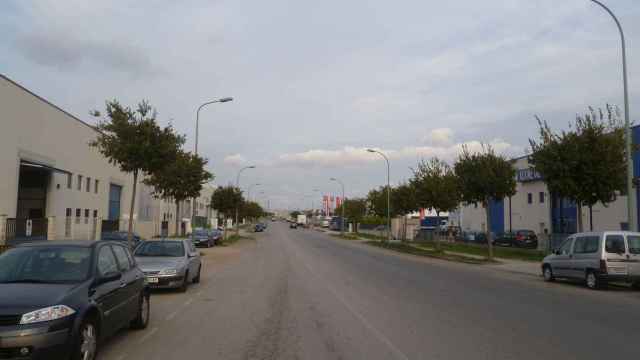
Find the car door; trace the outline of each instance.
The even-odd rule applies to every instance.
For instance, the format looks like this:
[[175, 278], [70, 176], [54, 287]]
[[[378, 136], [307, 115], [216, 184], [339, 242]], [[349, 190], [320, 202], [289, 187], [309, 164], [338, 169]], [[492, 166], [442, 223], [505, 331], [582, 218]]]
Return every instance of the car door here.
[[112, 248], [116, 257], [122, 276], [120, 283], [121, 288], [124, 293], [123, 297], [123, 301], [120, 305], [121, 307], [118, 311], [123, 311], [123, 320], [125, 323], [134, 318], [137, 312], [140, 290], [138, 284], [139, 284], [140, 276], [134, 267], [133, 267], [127, 254], [127, 250], [124, 246], [118, 245], [112, 245]]
[[575, 237], [568, 237], [558, 250], [550, 262], [554, 275], [558, 277], [571, 277], [571, 258], [572, 250]]
[[598, 252], [600, 241], [600, 235], [593, 234], [591, 235], [587, 235], [577, 236], [574, 242], [573, 250], [571, 260], [571, 276], [577, 278], [584, 278], [586, 274], [587, 269], [595, 269], [599, 268], [599, 261]]
[[607, 265], [607, 272], [611, 275], [628, 275], [628, 262], [626, 244], [624, 235], [620, 234], [607, 234], [605, 241], [605, 257]]
[[637, 277], [640, 277], [640, 235], [634, 234], [627, 234], [628, 256], [628, 267], [629, 275]]
[[[112, 250], [110, 245], [103, 245], [97, 249], [96, 264], [96, 271], [98, 283], [92, 290], [95, 301], [102, 314], [101, 331], [101, 335], [108, 335], [113, 333], [119, 329], [122, 322], [122, 316], [118, 309], [119, 305], [124, 299], [124, 292], [121, 286], [121, 278], [114, 277], [121, 274], [116, 258]], [[112, 280], [105, 280], [103, 279], [114, 276]]]
[[199, 253], [191, 241], [187, 240], [185, 242], [186, 256], [188, 257], [189, 269], [189, 273], [191, 278], [197, 277], [197, 273], [200, 266], [200, 258]]

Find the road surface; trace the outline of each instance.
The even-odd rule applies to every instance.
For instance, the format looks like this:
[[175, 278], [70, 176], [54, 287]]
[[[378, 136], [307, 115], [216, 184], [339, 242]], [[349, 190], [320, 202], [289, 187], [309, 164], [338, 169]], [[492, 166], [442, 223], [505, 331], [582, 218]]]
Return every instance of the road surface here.
[[271, 223], [265, 233], [254, 234], [255, 240], [244, 240], [230, 247], [207, 249], [201, 284], [190, 287], [187, 293], [159, 292], [152, 296], [152, 321], [144, 331], [123, 331], [102, 346], [101, 360], [144, 359], [170, 360], [201, 359], [454, 359], [569, 359], [636, 358], [640, 324], [640, 293], [626, 290], [590, 291], [579, 285], [543, 283], [541, 279], [475, 266], [395, 254], [355, 242], [335, 239], [319, 231], [289, 228], [283, 223]]

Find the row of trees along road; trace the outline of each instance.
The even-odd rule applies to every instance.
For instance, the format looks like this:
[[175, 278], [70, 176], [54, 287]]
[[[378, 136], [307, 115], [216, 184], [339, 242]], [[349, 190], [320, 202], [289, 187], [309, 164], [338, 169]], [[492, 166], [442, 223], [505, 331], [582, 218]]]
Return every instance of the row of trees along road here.
[[258, 203], [244, 199], [242, 190], [233, 185], [217, 187], [211, 198], [211, 207], [216, 209], [221, 214], [225, 224], [227, 219], [234, 218], [236, 208], [239, 208], [239, 215], [241, 218], [256, 219], [269, 215]]
[[[172, 126], [161, 127], [157, 122], [157, 111], [146, 101], [142, 101], [134, 108], [121, 105], [117, 100], [111, 100], [106, 103], [105, 118], [97, 109], [90, 113], [99, 119], [97, 126], [98, 136], [89, 145], [97, 148], [101, 154], [107, 158], [110, 163], [119, 167], [121, 171], [133, 174], [133, 179], [128, 228], [128, 242], [132, 247], [133, 218], [138, 180], [144, 176], [144, 182], [154, 187], [155, 196], [175, 200], [177, 207], [181, 201], [199, 195], [203, 184], [211, 180], [214, 176], [205, 170], [206, 160], [183, 149], [185, 137], [176, 133]], [[176, 222], [176, 232], [179, 227]]]
[[[599, 202], [606, 206], [626, 189], [626, 157], [623, 125], [619, 118], [617, 108], [607, 105], [605, 110], [589, 108], [588, 114], [577, 116], [567, 131], [553, 132], [547, 123], [538, 118], [540, 130], [538, 140], [530, 140], [531, 150], [529, 160], [535, 170], [541, 174], [551, 194], [575, 201], [578, 206], [578, 231], [583, 231], [581, 207], [586, 205], [592, 214], [592, 206]], [[516, 174], [511, 160], [497, 153], [489, 146], [484, 146], [478, 151], [473, 151], [464, 146], [452, 167], [438, 158], [420, 161], [411, 179], [391, 189], [391, 215], [396, 216], [410, 214], [422, 208], [433, 210], [438, 214], [454, 210], [462, 203], [479, 204], [484, 206], [489, 259], [493, 258], [491, 226], [491, 203], [514, 195], [516, 190]], [[384, 217], [386, 213], [386, 187], [370, 190], [366, 199], [348, 199], [344, 201], [345, 215], [349, 221], [357, 225], [365, 216]], [[406, 215], [404, 230], [406, 236]], [[335, 213], [341, 213], [339, 207]], [[594, 228], [591, 220], [590, 229]]]

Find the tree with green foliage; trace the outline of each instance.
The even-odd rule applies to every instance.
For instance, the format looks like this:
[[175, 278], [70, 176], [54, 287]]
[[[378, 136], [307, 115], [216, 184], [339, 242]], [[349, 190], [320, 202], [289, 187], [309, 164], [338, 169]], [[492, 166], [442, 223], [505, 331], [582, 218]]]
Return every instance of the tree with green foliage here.
[[[132, 233], [137, 185], [140, 176], [149, 176], [161, 170], [168, 164], [174, 162], [180, 148], [184, 143], [184, 137], [177, 135], [171, 125], [161, 128], [156, 121], [157, 113], [147, 101], [141, 101], [135, 109], [121, 105], [118, 101], [113, 100], [106, 103], [106, 119], [101, 119], [96, 126], [99, 133], [96, 139], [90, 142], [90, 146], [96, 147], [102, 155], [106, 157], [110, 163], [119, 166], [121, 171], [133, 174], [133, 182], [129, 215], [128, 234], [128, 244], [133, 247]], [[92, 116], [101, 117], [100, 111], [92, 111]]]
[[[439, 220], [441, 212], [448, 212], [457, 208], [460, 202], [460, 195], [458, 178], [452, 168], [445, 162], [434, 157], [428, 161], [421, 161], [418, 166], [411, 181], [415, 191], [416, 201], [420, 208], [434, 209]], [[436, 240], [436, 246], [439, 250], [439, 240]]]
[[[189, 152], [185, 152], [181, 150], [177, 155], [175, 161], [169, 163], [162, 169], [152, 174], [148, 178], [144, 180], [145, 184], [153, 186], [155, 195], [164, 199], [170, 199], [174, 201], [176, 205], [176, 214], [180, 214], [180, 204], [185, 200], [199, 196], [202, 189], [203, 185], [213, 179], [213, 175], [204, 168], [208, 160]], [[176, 236], [178, 236], [180, 227], [180, 219], [177, 215], [175, 220]]]
[[370, 190], [367, 195], [367, 213], [376, 217], [386, 218], [387, 214], [387, 199], [386, 186], [382, 186], [378, 188]]
[[402, 238], [406, 240], [407, 222], [407, 215], [419, 209], [416, 199], [415, 187], [410, 183], [401, 183], [399, 186], [392, 188], [391, 195], [391, 206], [394, 216], [403, 216], [403, 225]]
[[[366, 214], [367, 210], [367, 200], [362, 198], [357, 198], [353, 199], [348, 199], [344, 200], [340, 206], [336, 208], [334, 213], [340, 214], [342, 210], [342, 206], [344, 206], [344, 210], [345, 218], [350, 222], [354, 224], [354, 232], [358, 233], [358, 226], [363, 220]], [[346, 221], [344, 218], [342, 221]]]
[[263, 208], [256, 202], [250, 201], [245, 201], [242, 205], [240, 209], [240, 214], [241, 218], [246, 218], [256, 220], [264, 216], [265, 216], [265, 212]]
[[572, 129], [555, 133], [550, 128], [547, 123], [538, 119], [540, 128], [539, 139], [530, 141], [532, 151], [529, 160], [537, 171], [542, 175], [550, 192], [555, 195], [574, 200], [577, 206], [578, 231], [583, 231], [582, 206], [588, 206], [590, 214], [590, 229], [593, 230], [593, 205], [599, 202], [606, 206], [615, 200], [618, 193], [626, 189], [626, 159], [624, 127], [617, 114], [617, 109], [607, 104], [606, 110], [590, 108], [588, 113], [583, 116], [577, 116]]
[[488, 256], [489, 260], [493, 260], [493, 248], [491, 230], [491, 221], [490, 204], [491, 200], [501, 200], [514, 194], [516, 189], [515, 174], [515, 170], [510, 161], [502, 156], [495, 154], [494, 150], [489, 146], [483, 146], [482, 152], [471, 152], [465, 145], [454, 166], [454, 172], [458, 179], [458, 184], [460, 192], [460, 200], [467, 203], [481, 203], [485, 206], [486, 220], [486, 230], [488, 246]]
[[211, 203], [211, 207], [215, 209], [220, 213], [223, 214], [224, 223], [226, 228], [226, 222], [228, 218], [233, 218], [236, 207], [241, 207], [244, 201], [242, 191], [233, 185], [217, 187], [212, 196]]

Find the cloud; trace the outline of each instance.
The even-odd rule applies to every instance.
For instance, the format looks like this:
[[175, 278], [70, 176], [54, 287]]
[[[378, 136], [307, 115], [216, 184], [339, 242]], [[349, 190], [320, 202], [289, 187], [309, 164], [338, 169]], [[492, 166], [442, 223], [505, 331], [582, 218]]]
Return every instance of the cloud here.
[[223, 160], [223, 164], [229, 165], [236, 166], [244, 164], [247, 162], [246, 158], [244, 157], [240, 154], [234, 154], [232, 155], [226, 156]]
[[125, 43], [79, 38], [72, 35], [53, 32], [40, 32], [36, 33], [24, 33], [16, 39], [16, 48], [27, 59], [37, 64], [67, 71], [76, 70], [78, 66], [85, 64], [100, 65], [109, 69], [136, 76], [149, 75], [157, 72], [150, 59], [141, 49]]
[[[331, 167], [360, 166], [380, 160], [380, 155], [368, 152], [366, 147], [359, 147], [347, 146], [341, 149], [332, 150], [326, 149], [316, 149], [295, 153], [287, 153], [280, 155], [275, 163], [276, 166], [309, 168], [316, 167]], [[483, 146], [489, 145], [498, 153], [508, 157], [520, 154], [524, 150], [501, 139], [494, 139], [488, 142], [483, 142], [475, 140], [455, 144], [443, 145], [415, 146], [408, 146], [397, 149], [376, 149], [387, 155], [389, 159], [397, 159], [401, 160], [437, 157], [452, 163], [465, 146], [472, 152], [481, 151]]]
[[451, 144], [454, 132], [451, 128], [438, 128], [430, 131], [428, 135], [424, 137], [424, 142], [431, 145], [438, 146], [446, 146]]

